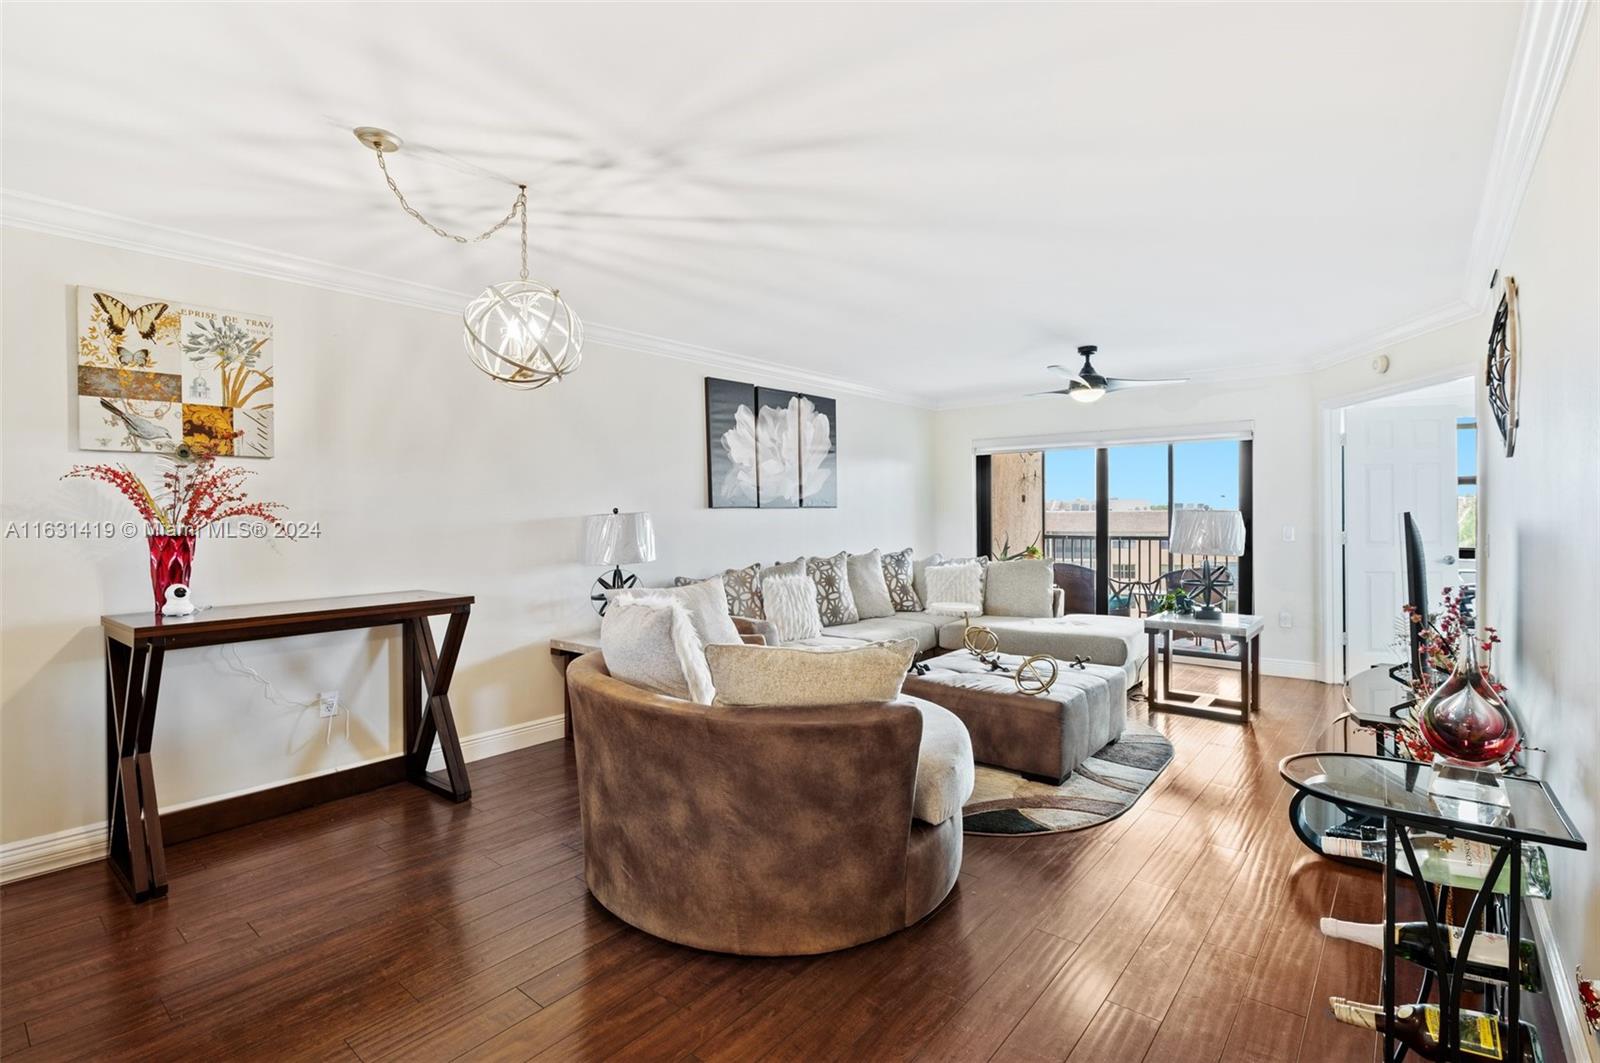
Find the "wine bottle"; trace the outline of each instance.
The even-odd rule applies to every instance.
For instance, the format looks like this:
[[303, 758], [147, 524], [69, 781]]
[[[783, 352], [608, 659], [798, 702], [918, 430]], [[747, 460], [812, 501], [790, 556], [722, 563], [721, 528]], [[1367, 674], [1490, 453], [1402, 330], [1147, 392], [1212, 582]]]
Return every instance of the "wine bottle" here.
[[1462, 1009], [1458, 1011], [1459, 1051], [1447, 1057], [1439, 1042], [1440, 1008], [1432, 1004], [1409, 1004], [1396, 1006], [1393, 1021], [1387, 1020], [1382, 1007], [1331, 997], [1329, 1001], [1334, 1017], [1341, 1022], [1387, 1034], [1423, 1059], [1442, 1060], [1449, 1058], [1542, 1063], [1542, 1055], [1535, 1029], [1526, 1022], [1519, 1022], [1514, 1045], [1507, 1051], [1508, 1029], [1495, 1015]]
[[[1505, 935], [1476, 932], [1468, 951], [1466, 971], [1470, 978], [1504, 985], [1508, 976], [1508, 949]], [[1405, 922], [1394, 926], [1394, 948], [1396, 955], [1411, 962], [1430, 967], [1436, 966], [1434, 936], [1425, 922]], [[1331, 918], [1322, 918], [1320, 926], [1326, 936], [1352, 941], [1382, 949], [1384, 924], [1350, 922]], [[1541, 991], [1543, 986], [1536, 948], [1531, 940], [1523, 939], [1518, 944], [1518, 969], [1521, 986], [1532, 991]], [[1463, 932], [1460, 927], [1445, 927], [1452, 961], [1458, 955]]]

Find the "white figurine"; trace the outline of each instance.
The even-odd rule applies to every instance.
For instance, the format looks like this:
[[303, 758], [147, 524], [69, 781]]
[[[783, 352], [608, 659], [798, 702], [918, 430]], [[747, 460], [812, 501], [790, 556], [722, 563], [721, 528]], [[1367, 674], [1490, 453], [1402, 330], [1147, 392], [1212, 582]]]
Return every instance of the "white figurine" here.
[[165, 591], [165, 602], [161, 610], [163, 616], [185, 616], [192, 615], [195, 611], [195, 606], [189, 596], [189, 588], [183, 584], [173, 584]]

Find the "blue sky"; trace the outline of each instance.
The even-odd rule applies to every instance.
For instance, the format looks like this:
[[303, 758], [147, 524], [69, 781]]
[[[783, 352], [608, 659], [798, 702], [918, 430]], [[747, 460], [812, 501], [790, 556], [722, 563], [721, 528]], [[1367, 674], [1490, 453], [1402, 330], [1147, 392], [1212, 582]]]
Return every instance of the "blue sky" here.
[[[1238, 508], [1238, 442], [1230, 439], [1176, 444], [1174, 454], [1174, 489], [1178, 502], [1207, 504], [1215, 508]], [[1110, 490], [1111, 497], [1144, 499], [1158, 505], [1167, 502], [1167, 458], [1165, 445], [1115, 447], [1109, 448]], [[1094, 449], [1050, 450], [1045, 453], [1045, 499], [1093, 498], [1095, 494], [1095, 453]]]

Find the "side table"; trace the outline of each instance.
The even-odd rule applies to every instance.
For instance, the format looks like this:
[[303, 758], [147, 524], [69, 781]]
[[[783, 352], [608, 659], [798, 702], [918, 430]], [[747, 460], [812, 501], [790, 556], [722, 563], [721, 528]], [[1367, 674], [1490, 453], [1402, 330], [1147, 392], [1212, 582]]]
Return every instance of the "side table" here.
[[[1171, 612], [1164, 612], [1145, 617], [1144, 628], [1149, 640], [1147, 695], [1148, 706], [1152, 710], [1227, 719], [1249, 725], [1253, 714], [1259, 712], [1260, 688], [1260, 658], [1259, 637], [1264, 626], [1262, 618], [1256, 615], [1224, 613], [1219, 620], [1204, 620]], [[1239, 698], [1177, 690], [1170, 686], [1174, 636], [1178, 634], [1232, 640], [1239, 646], [1237, 654], [1191, 652], [1185, 655], [1239, 662], [1241, 689]], [[1161, 651], [1157, 669], [1158, 645]]]
[[565, 684], [565, 678], [567, 667], [572, 661], [583, 655], [601, 650], [598, 631], [590, 633], [550, 639], [550, 653], [555, 660], [563, 680], [564, 740], [570, 742], [573, 738], [570, 693]]

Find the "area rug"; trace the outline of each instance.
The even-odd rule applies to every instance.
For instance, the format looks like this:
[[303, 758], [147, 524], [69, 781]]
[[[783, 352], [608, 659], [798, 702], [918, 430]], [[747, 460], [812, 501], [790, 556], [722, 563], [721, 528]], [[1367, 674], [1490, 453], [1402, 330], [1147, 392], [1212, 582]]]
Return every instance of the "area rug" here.
[[977, 766], [974, 793], [963, 809], [963, 832], [978, 835], [1020, 835], [1076, 831], [1103, 823], [1124, 813], [1159, 776], [1173, 757], [1173, 747], [1164, 735], [1146, 725], [1129, 721], [1121, 738], [1084, 762], [1059, 786], [1029, 780], [1016, 773], [982, 764]]

